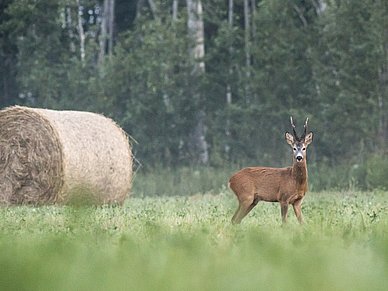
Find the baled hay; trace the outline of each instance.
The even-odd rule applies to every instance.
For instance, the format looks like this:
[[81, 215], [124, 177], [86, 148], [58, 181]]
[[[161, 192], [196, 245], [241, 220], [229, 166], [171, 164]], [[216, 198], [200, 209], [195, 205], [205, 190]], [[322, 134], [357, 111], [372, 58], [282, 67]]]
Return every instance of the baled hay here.
[[95, 203], [122, 203], [129, 193], [131, 187], [132, 169], [132, 158], [131, 149], [126, 134], [110, 119], [94, 113], [74, 111], [60, 111], [14, 106], [0, 111], [0, 199], [2, 204], [42, 204], [63, 203], [86, 200]]

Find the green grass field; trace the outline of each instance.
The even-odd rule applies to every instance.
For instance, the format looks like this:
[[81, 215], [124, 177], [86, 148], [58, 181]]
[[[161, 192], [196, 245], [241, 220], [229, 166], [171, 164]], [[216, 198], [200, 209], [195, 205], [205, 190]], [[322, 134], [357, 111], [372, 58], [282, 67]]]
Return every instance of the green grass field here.
[[102, 207], [12, 207], [0, 209], [0, 285], [2, 290], [388, 290], [388, 192], [335, 192], [307, 193], [303, 208], [306, 224], [302, 226], [298, 225], [293, 212], [289, 212], [289, 223], [285, 226], [281, 225], [279, 204], [260, 203], [239, 226], [234, 226], [229, 223], [237, 205], [235, 198], [229, 190], [224, 190], [219, 194], [182, 197], [135, 197], [128, 200], [123, 207], [106, 206]]

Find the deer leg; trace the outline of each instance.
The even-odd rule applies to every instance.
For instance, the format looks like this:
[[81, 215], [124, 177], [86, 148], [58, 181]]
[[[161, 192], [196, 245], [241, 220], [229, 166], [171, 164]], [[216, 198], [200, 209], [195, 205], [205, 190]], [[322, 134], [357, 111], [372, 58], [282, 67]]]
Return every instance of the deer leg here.
[[248, 214], [251, 203], [250, 201], [244, 200], [246, 201], [241, 201], [237, 210], [235, 214], [232, 219], [232, 223], [234, 224], [238, 224], [242, 222], [240, 221]]
[[239, 206], [234, 215], [232, 219], [232, 223], [235, 224], [239, 224], [242, 220], [257, 204], [260, 200], [258, 196], [256, 195], [255, 194], [253, 201], [249, 200], [240, 201], [239, 204]]
[[288, 207], [288, 203], [286, 202], [281, 202], [281, 210], [282, 222], [285, 223], [287, 222], [287, 217]]
[[239, 214], [241, 210], [241, 203], [239, 203], [239, 205], [235, 213], [232, 218], [232, 223], [234, 224], [239, 223], [242, 221], [240, 220], [238, 221]]
[[296, 216], [300, 224], [304, 223], [303, 222], [303, 219], [301, 209], [302, 200], [304, 199], [300, 199], [298, 200], [293, 204], [293, 208]]

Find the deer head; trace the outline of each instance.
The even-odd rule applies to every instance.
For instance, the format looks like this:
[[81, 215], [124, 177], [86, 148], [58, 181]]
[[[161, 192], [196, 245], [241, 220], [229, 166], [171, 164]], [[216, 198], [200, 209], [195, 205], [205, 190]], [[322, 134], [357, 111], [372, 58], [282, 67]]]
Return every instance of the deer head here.
[[293, 151], [293, 157], [294, 161], [298, 162], [302, 162], [305, 161], [306, 155], [306, 151], [307, 147], [313, 140], [313, 133], [311, 132], [310, 131], [307, 135], [307, 127], [308, 119], [307, 117], [304, 126], [304, 131], [302, 135], [300, 137], [297, 135], [296, 128], [293, 121], [292, 117], [290, 117], [291, 124], [293, 131], [293, 135], [287, 132], [285, 134], [286, 142], [292, 147]]

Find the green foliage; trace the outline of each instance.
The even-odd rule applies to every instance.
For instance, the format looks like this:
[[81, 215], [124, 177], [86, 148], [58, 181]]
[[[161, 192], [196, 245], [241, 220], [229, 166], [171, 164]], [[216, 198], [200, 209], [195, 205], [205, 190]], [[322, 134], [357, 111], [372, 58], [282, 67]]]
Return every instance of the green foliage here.
[[366, 168], [364, 164], [349, 164], [351, 163], [336, 165], [334, 166], [330, 164], [326, 163], [322, 163], [318, 164], [313, 164], [309, 166], [309, 189], [312, 191], [319, 191], [331, 189], [337, 189], [335, 190], [346, 189], [366, 189], [366, 182], [365, 178], [366, 174]]
[[367, 164], [367, 170], [366, 181], [367, 185], [371, 188], [375, 188], [388, 189], [388, 157], [379, 155], [376, 154], [368, 159]]
[[[349, 159], [367, 146], [373, 143], [376, 135], [378, 119], [382, 117], [379, 113], [378, 98], [382, 94], [380, 85], [381, 79], [381, 62], [384, 54], [383, 45], [384, 40], [380, 25], [387, 21], [387, 13], [381, 14], [384, 4], [380, 1], [342, 1], [330, 1], [327, 11], [320, 20], [324, 29], [321, 33], [320, 44], [315, 50], [319, 55], [317, 59], [318, 73], [320, 92], [320, 116], [323, 120], [325, 131], [321, 132], [324, 155], [331, 156], [327, 151], [331, 148], [335, 148], [335, 154], [344, 158]], [[340, 133], [339, 137], [333, 138], [334, 131]]]
[[217, 193], [227, 187], [228, 179], [234, 171], [238, 169], [226, 168], [222, 169], [218, 167], [217, 168], [205, 167], [181, 167], [172, 169], [167, 167], [158, 166], [152, 169], [141, 169], [135, 173], [133, 183], [133, 191], [136, 196], [188, 196], [200, 193]]
[[[227, 188], [228, 181], [231, 175], [243, 167], [250, 164], [243, 163], [243, 166], [239, 165], [228, 165], [213, 167], [176, 167], [172, 168], [159, 165], [153, 168], [141, 168], [135, 172], [133, 190], [136, 196], [142, 197], [147, 196], [186, 196], [195, 195], [199, 193], [216, 193]], [[340, 164], [333, 166], [328, 163], [309, 163], [308, 167], [309, 179], [309, 192], [314, 192], [334, 189], [338, 191], [344, 190], [353, 191], [357, 189], [386, 189], [386, 183], [387, 163], [386, 159], [379, 156], [372, 156], [364, 163], [354, 163]]]
[[123, 207], [92, 207], [78, 208], [54, 206], [35, 208], [25, 206], [0, 209], [0, 245], [4, 251], [0, 255], [0, 280], [4, 288], [22, 290], [120, 290], [124, 289], [143, 290], [251, 290], [259, 288], [281, 290], [312, 290], [317, 286], [325, 290], [339, 289], [354, 290], [385, 290], [387, 281], [388, 259], [386, 229], [388, 225], [386, 193], [349, 193], [329, 192], [315, 193], [307, 197], [304, 204], [306, 225], [300, 227], [290, 212], [290, 223], [282, 228], [278, 204], [260, 203], [239, 226], [232, 226], [229, 220], [237, 203], [230, 192], [214, 196], [207, 195], [184, 198], [133, 198], [127, 201]]
[[139, 144], [137, 152], [140, 157], [147, 157], [151, 160], [171, 164], [187, 159], [186, 154], [188, 150], [188, 135], [189, 129], [194, 127], [194, 116], [199, 103], [193, 97], [193, 91], [198, 90], [195, 77], [192, 75], [187, 56], [187, 42], [185, 37], [179, 37], [183, 23], [177, 23], [173, 26], [170, 22], [148, 22], [140, 19], [135, 30], [122, 36], [122, 41], [116, 48], [116, 54], [107, 68], [107, 73], [105, 78], [106, 92], [120, 101], [118, 110], [121, 114], [121, 122], [130, 134], [135, 137]]
[[[194, 73], [189, 55], [190, 40], [187, 29], [187, 8], [184, 3], [179, 3], [176, 20], [172, 19], [172, 1], [156, 1], [156, 13], [152, 12], [147, 1], [130, 1], [116, 0], [114, 46], [112, 54], [106, 56], [104, 62], [99, 61], [101, 34], [102, 2], [93, 0], [77, 1], [19, 0], [5, 0], [0, 6], [0, 105], [23, 104], [61, 109], [78, 109], [104, 113], [117, 121], [139, 143], [134, 145], [134, 154], [148, 170], [158, 165], [170, 167], [194, 166], [199, 158], [193, 153], [192, 133], [197, 124], [199, 111], [205, 113], [206, 142], [208, 146], [210, 166], [227, 168], [233, 165], [289, 166], [290, 152], [284, 141], [284, 132], [290, 129], [289, 116], [293, 115], [299, 129], [306, 115], [310, 118], [310, 128], [315, 134], [315, 140], [309, 151], [309, 161], [320, 174], [312, 178], [312, 187], [319, 189], [345, 187], [380, 187], [367, 178], [367, 157], [386, 148], [387, 124], [387, 46], [386, 24], [388, 20], [388, 5], [383, 1], [325, 1], [325, 10], [319, 10], [316, 1], [256, 1], [257, 8], [250, 7], [250, 31], [246, 31], [243, 1], [234, 1], [233, 24], [230, 23], [227, 1], [219, 0], [203, 1], [205, 40], [205, 72], [201, 77]], [[85, 59], [81, 59], [78, 20], [80, 14], [85, 36]]]
[[18, 78], [20, 89], [20, 97], [23, 99], [27, 98], [31, 101], [37, 99], [42, 106], [52, 106], [56, 104], [52, 101], [59, 99], [62, 68], [61, 64], [68, 50], [64, 47], [66, 43], [65, 39], [62, 39], [62, 30], [58, 19], [51, 16], [58, 13], [59, 9], [59, 5], [58, 1], [22, 1], [14, 1], [8, 8], [10, 19], [7, 25], [14, 27], [13, 32], [16, 36], [16, 43], [18, 50]]

